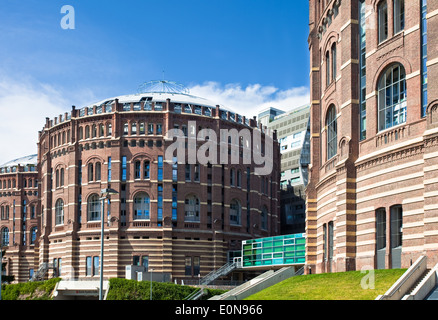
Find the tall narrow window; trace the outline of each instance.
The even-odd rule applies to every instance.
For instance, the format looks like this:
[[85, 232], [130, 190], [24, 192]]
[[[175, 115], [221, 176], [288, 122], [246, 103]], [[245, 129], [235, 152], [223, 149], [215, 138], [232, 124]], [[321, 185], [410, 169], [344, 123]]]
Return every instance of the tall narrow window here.
[[111, 182], [111, 176], [112, 170], [111, 157], [108, 157], [108, 182]]
[[96, 181], [100, 181], [101, 179], [101, 163], [99, 162], [97, 162], [95, 166], [95, 179]]
[[326, 56], [326, 87], [328, 87], [329, 86], [331, 82], [330, 71], [331, 67], [330, 60], [330, 55], [329, 51], [327, 51]]
[[123, 127], [123, 135], [125, 135], [125, 136], [129, 134], [129, 127], [128, 123], [125, 123]]
[[365, 0], [360, 0], [359, 9], [359, 17], [360, 39], [360, 61], [359, 59], [360, 67], [360, 94], [359, 92], [360, 100], [360, 140], [366, 139], [366, 16], [366, 9]]
[[333, 259], [334, 238], [334, 234], [333, 221], [332, 221], [328, 223], [328, 259], [331, 260]]
[[144, 179], [150, 179], [150, 161], [144, 161]]
[[376, 249], [379, 250], [386, 248], [386, 214], [385, 209], [381, 208], [376, 211]]
[[100, 272], [99, 265], [100, 267], [99, 262], [99, 258], [100, 257], [96, 256], [94, 257], [93, 258], [93, 276], [99, 275], [99, 270]]
[[55, 224], [58, 225], [63, 225], [64, 223], [64, 203], [62, 199], [58, 199], [55, 205]]
[[136, 124], [135, 122], [131, 124], [131, 135], [136, 135], [137, 133], [137, 122]]
[[191, 276], [192, 274], [192, 258], [190, 257], [186, 257], [185, 260], [185, 275]]
[[336, 76], [337, 72], [336, 73], [337, 65], [337, 54], [336, 43], [333, 43], [332, 47], [331, 48], [332, 70], [332, 74], [331, 78], [333, 82], [334, 81], [336, 80]]
[[157, 221], [162, 221], [163, 217], [163, 186], [162, 184], [158, 184], [157, 189]]
[[88, 199], [87, 210], [88, 208], [88, 221], [96, 221], [100, 220], [100, 205], [99, 196], [96, 194], [92, 194]]
[[394, 0], [393, 6], [394, 14], [394, 34], [395, 34], [403, 30], [404, 30], [405, 24], [405, 15], [404, 0]]
[[383, 1], [379, 4], [378, 9], [378, 29], [379, 43], [387, 39], [388, 35], [388, 11], [387, 2]]
[[89, 182], [93, 181], [94, 177], [93, 171], [94, 172], [93, 164], [91, 162], [88, 166], [88, 180]]
[[93, 257], [89, 256], [87, 257], [86, 258], [86, 276], [91, 276], [92, 274], [92, 258]]
[[427, 45], [427, 0], [422, 0], [422, 14], [421, 12], [422, 18], [421, 29], [422, 37], [421, 42], [422, 48], [421, 52], [422, 58], [422, 64], [421, 68], [422, 74], [422, 117], [426, 117], [426, 111], [428, 103], [428, 87], [427, 58], [428, 54]]
[[241, 223], [241, 205], [239, 201], [235, 199], [233, 199], [230, 203], [230, 224], [233, 225], [240, 225]]
[[124, 156], [122, 158], [121, 169], [122, 167], [122, 172], [121, 179], [123, 182], [126, 181], [127, 177], [127, 158], [128, 157]]
[[406, 91], [406, 79], [405, 69], [400, 64], [395, 64], [386, 69], [386, 70], [381, 76], [378, 85], [379, 127], [378, 125], [379, 131], [381, 131], [406, 122], [407, 111], [406, 98], [407, 100]]
[[113, 124], [109, 123], [107, 125], [107, 136], [111, 136], [112, 134], [112, 125]]
[[139, 127], [139, 133], [140, 135], [144, 135], [145, 133], [145, 126], [144, 122], [140, 122]]
[[163, 181], [163, 156], [158, 156], [158, 181]]
[[2, 230], [1, 235], [1, 242], [2, 246], [8, 246], [9, 244], [9, 229], [6, 227], [5, 226]]
[[329, 160], [334, 157], [337, 153], [337, 120], [336, 109], [334, 105], [331, 105], [327, 113], [326, 123], [327, 131], [327, 160]]
[[134, 167], [135, 173], [135, 179], [141, 179], [141, 162], [139, 161], [135, 161]]
[[64, 178], [65, 174], [64, 172], [64, 168], [61, 168], [60, 171], [60, 186], [64, 186]]

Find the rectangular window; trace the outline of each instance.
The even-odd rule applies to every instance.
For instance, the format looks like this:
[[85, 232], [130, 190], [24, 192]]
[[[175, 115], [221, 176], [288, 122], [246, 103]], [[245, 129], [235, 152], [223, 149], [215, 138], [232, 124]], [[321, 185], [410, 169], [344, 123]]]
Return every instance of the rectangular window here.
[[154, 132], [154, 124], [149, 123], [148, 126], [148, 135], [152, 135]]
[[190, 257], [186, 257], [185, 260], [185, 275], [191, 276], [192, 274], [192, 258]]
[[162, 221], [163, 217], [163, 186], [162, 184], [158, 184], [157, 191], [158, 189], [157, 206], [157, 219], [158, 221]]
[[156, 124], [156, 134], [158, 135], [162, 135], [162, 124]]
[[158, 181], [163, 181], [163, 156], [158, 156]]
[[191, 181], [191, 166], [190, 164], [186, 164], [185, 167], [185, 180], [187, 181]]
[[359, 60], [360, 68], [360, 90], [359, 94], [360, 100], [360, 119], [359, 123], [360, 127], [360, 140], [366, 139], [366, 16], [366, 9], [365, 0], [361, 0], [359, 6], [359, 17], [360, 39], [360, 62]]
[[140, 256], [133, 256], [133, 262], [132, 264], [136, 266], [140, 266]]
[[108, 182], [111, 182], [111, 169], [112, 171], [111, 166], [111, 157], [108, 157]]
[[128, 157], [124, 156], [122, 158], [122, 165], [121, 163], [122, 168], [122, 172], [121, 179], [122, 181], [126, 181], [127, 177], [127, 158]]
[[200, 180], [200, 168], [199, 164], [196, 164], [194, 167], [194, 181], [199, 182]]
[[404, 0], [395, 0], [394, 3], [394, 34], [396, 34], [401, 31], [404, 30], [405, 21], [405, 17], [404, 10], [405, 12], [404, 4]]
[[388, 35], [388, 9], [386, 1], [384, 1], [379, 5], [378, 10], [378, 27], [379, 43], [387, 39]]
[[91, 276], [92, 274], [92, 257], [88, 256], [90, 257], [86, 257], [86, 276]]
[[141, 163], [140, 161], [136, 161], [134, 165], [135, 169], [135, 179], [141, 179]]
[[378, 209], [376, 212], [376, 249], [379, 250], [386, 248], [386, 214], [385, 209], [381, 208], [383, 209]]
[[99, 258], [100, 257], [97, 256], [93, 257], [93, 276], [99, 275]]
[[391, 248], [395, 248], [403, 246], [402, 245], [402, 207], [400, 206], [393, 206], [395, 207], [391, 207], [391, 239]]
[[196, 276], [200, 274], [200, 257], [193, 257], [193, 275]]
[[422, 48], [421, 52], [422, 58], [422, 97], [422, 117], [426, 117], [426, 111], [428, 103], [428, 89], [427, 84], [428, 86], [427, 59], [427, 4], [427, 0], [422, 0], [422, 10], [421, 17], [422, 15], [421, 31], [422, 35], [421, 42]]
[[150, 179], [150, 163], [149, 161], [145, 161], [144, 164], [144, 179]]

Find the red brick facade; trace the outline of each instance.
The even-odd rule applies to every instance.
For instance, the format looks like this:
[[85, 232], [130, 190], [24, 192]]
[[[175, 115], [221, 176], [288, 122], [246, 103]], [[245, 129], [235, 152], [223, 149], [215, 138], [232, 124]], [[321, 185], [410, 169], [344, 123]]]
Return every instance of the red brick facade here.
[[[422, 1], [371, 1], [344, 0], [328, 1], [311, 0], [310, 5], [310, 24], [309, 47], [311, 55], [311, 165], [307, 197], [307, 272], [330, 272], [360, 269], [364, 267], [380, 268], [407, 267], [420, 255], [428, 255], [430, 266], [438, 263], [438, 195], [435, 187], [438, 180], [438, 123], [437, 110], [438, 84], [433, 81], [438, 73], [437, 38], [435, 34], [438, 29], [438, 0], [427, 0], [427, 8], [422, 6]], [[328, 109], [332, 107], [336, 109], [336, 126], [327, 122]], [[333, 145], [329, 143], [334, 131], [336, 152], [331, 158], [328, 152]], [[427, 59], [423, 60], [425, 39], [427, 35]], [[427, 79], [427, 92], [423, 97], [423, 79]], [[361, 25], [365, 32], [365, 37], [361, 39]], [[401, 223], [396, 217], [401, 213]], [[361, 122], [366, 116], [366, 123]]]
[[[190, 165], [190, 175], [188, 179], [185, 164], [178, 164], [176, 173], [172, 161], [164, 158], [161, 178], [158, 158], [165, 155], [166, 149], [173, 141], [166, 139], [166, 132], [177, 128], [188, 131], [188, 121], [196, 121], [196, 134], [202, 128], [210, 128], [219, 135], [219, 129], [248, 129], [252, 132], [258, 130], [256, 122], [213, 105], [197, 105], [198, 98], [181, 103], [179, 99], [190, 100], [190, 96], [177, 94], [146, 94], [119, 97], [98, 105], [67, 113], [54, 120], [46, 119], [46, 124], [39, 136], [38, 153], [40, 184], [41, 225], [39, 243], [39, 263], [61, 261], [61, 277], [72, 279], [94, 277], [87, 264], [100, 254], [100, 220], [92, 217], [92, 195], [99, 195], [102, 189], [110, 187], [119, 193], [111, 197], [109, 226], [105, 215], [104, 278], [124, 277], [126, 265], [133, 264], [134, 258], [141, 262], [147, 256], [149, 266], [154, 272], [171, 274], [173, 279], [186, 279], [204, 275], [226, 263], [228, 251], [240, 250], [241, 240], [279, 234], [279, 143], [274, 142], [274, 168], [270, 176], [258, 176], [254, 174], [255, 164], [237, 164]], [[135, 219], [136, 196], [148, 194], [148, 218]], [[240, 204], [240, 218], [230, 217], [234, 199]], [[187, 217], [187, 204], [198, 207], [199, 215]], [[58, 216], [60, 212], [56, 203], [63, 203], [62, 219]], [[147, 161], [149, 165], [148, 175], [144, 166]], [[190, 202], [194, 195], [198, 202]], [[126, 158], [126, 174], [123, 170]]]

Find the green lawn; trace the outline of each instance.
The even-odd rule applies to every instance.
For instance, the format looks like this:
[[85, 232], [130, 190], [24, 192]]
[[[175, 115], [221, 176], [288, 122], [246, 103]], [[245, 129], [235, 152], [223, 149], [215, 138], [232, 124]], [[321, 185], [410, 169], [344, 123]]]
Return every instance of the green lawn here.
[[[259, 292], [247, 298], [246, 300], [374, 300], [378, 295], [383, 294], [389, 289], [407, 269], [394, 269], [390, 270], [374, 270], [374, 289], [365, 287], [371, 283], [368, 280], [372, 273], [362, 273], [358, 271], [337, 273], [319, 274], [298, 276], [287, 279], [277, 284]], [[361, 285], [364, 284], [365, 289]]]

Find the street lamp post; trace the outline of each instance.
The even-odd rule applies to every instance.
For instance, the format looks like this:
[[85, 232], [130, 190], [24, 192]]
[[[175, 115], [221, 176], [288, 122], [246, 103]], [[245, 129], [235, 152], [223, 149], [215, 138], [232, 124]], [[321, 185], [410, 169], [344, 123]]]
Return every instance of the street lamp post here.
[[104, 248], [104, 206], [105, 200], [110, 199], [110, 196], [118, 193], [118, 192], [112, 189], [108, 188], [109, 189], [102, 189], [101, 192], [101, 198], [100, 196], [101, 204], [101, 238], [100, 259], [100, 275], [99, 296], [99, 300], [103, 300], [103, 264], [104, 252], [103, 254]]

